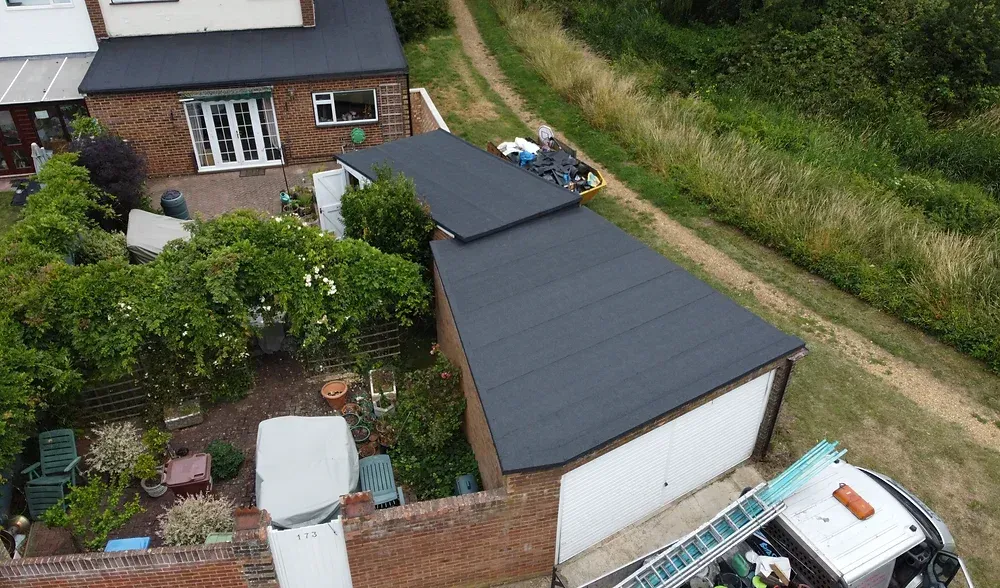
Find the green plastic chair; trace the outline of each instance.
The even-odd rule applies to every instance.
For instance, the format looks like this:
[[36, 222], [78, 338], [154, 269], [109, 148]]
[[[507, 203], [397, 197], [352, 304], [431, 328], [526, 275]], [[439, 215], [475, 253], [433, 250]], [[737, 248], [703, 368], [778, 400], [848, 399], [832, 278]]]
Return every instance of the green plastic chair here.
[[59, 503], [64, 497], [65, 488], [64, 484], [33, 484], [29, 483], [25, 488], [26, 497], [30, 518], [37, 521], [46, 510]]
[[359, 464], [359, 474], [361, 490], [371, 492], [376, 509], [396, 505], [403, 506], [405, 501], [401, 487], [397, 487], [394, 478], [390, 457], [386, 455], [377, 455], [360, 459]]
[[80, 457], [77, 455], [74, 432], [70, 429], [61, 429], [43, 432], [39, 436], [39, 445], [40, 461], [24, 469], [21, 473], [29, 476], [28, 485], [55, 485], [76, 484], [76, 475], [79, 470]]

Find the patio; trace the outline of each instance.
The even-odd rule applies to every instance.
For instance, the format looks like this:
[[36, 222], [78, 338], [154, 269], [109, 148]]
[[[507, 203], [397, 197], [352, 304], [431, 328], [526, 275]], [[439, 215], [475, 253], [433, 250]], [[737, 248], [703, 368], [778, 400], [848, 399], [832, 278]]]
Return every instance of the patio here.
[[341, 167], [334, 161], [309, 164], [289, 165], [284, 167], [284, 175], [281, 166], [258, 169], [164, 177], [148, 180], [147, 189], [153, 207], [158, 209], [160, 197], [164, 191], [172, 189], [180, 190], [184, 195], [189, 211], [205, 218], [211, 218], [236, 209], [249, 208], [263, 211], [273, 215], [280, 212], [279, 192], [286, 190], [286, 177], [288, 187], [301, 183], [312, 186], [311, 174]]

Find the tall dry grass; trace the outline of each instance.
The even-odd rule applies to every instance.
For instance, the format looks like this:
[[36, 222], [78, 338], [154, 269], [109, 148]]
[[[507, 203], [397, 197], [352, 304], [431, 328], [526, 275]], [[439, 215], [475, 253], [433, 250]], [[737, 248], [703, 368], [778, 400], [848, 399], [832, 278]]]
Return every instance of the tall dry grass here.
[[562, 31], [559, 15], [512, 0], [491, 0], [514, 43], [551, 87], [582, 111], [592, 126], [610, 134], [637, 162], [680, 181], [697, 198], [709, 204], [716, 216], [737, 226], [756, 239], [781, 250], [802, 265], [869, 301], [935, 333], [946, 341], [1000, 369], [1000, 239], [995, 232], [976, 237], [953, 234], [938, 229], [883, 191], [744, 142], [737, 135], [717, 136], [699, 126], [699, 104], [685, 97], [653, 97], [645, 93], [637, 79], [619, 72]]

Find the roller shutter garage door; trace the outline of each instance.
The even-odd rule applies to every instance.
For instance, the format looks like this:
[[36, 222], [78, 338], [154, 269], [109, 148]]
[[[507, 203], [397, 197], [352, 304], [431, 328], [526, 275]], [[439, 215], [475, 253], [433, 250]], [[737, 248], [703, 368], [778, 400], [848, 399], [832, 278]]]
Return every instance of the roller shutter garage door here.
[[774, 373], [773, 370], [563, 475], [561, 481], [557, 541], [557, 563], [563, 562], [740, 464], [751, 456], [763, 416]]

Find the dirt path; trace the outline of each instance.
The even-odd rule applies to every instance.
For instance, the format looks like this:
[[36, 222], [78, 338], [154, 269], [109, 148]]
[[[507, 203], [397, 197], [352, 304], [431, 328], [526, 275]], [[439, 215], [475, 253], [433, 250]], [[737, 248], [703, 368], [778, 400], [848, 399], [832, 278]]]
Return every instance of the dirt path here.
[[[812, 335], [806, 339], [819, 340], [837, 349], [868, 372], [893, 386], [924, 409], [942, 419], [961, 425], [979, 444], [1000, 451], [1000, 428], [989, 422], [980, 422], [974, 415], [990, 415], [994, 412], [972, 400], [968, 392], [937, 379], [930, 371], [893, 355], [855, 331], [829, 321], [807, 308], [797, 300], [762, 280], [653, 205], [642, 199], [606, 169], [596, 165], [607, 182], [606, 192], [634, 213], [649, 217], [656, 233], [714, 277], [728, 285], [751, 293], [762, 303], [774, 311], [785, 315], [799, 317], [814, 324], [821, 333]], [[478, 71], [504, 101], [527, 126], [534, 128], [546, 123], [527, 109], [520, 97], [508, 84], [499, 66], [482, 41], [474, 20], [464, 0], [449, 0], [463, 48]], [[584, 152], [560, 135], [559, 139], [575, 148], [584, 160], [595, 162]]]

